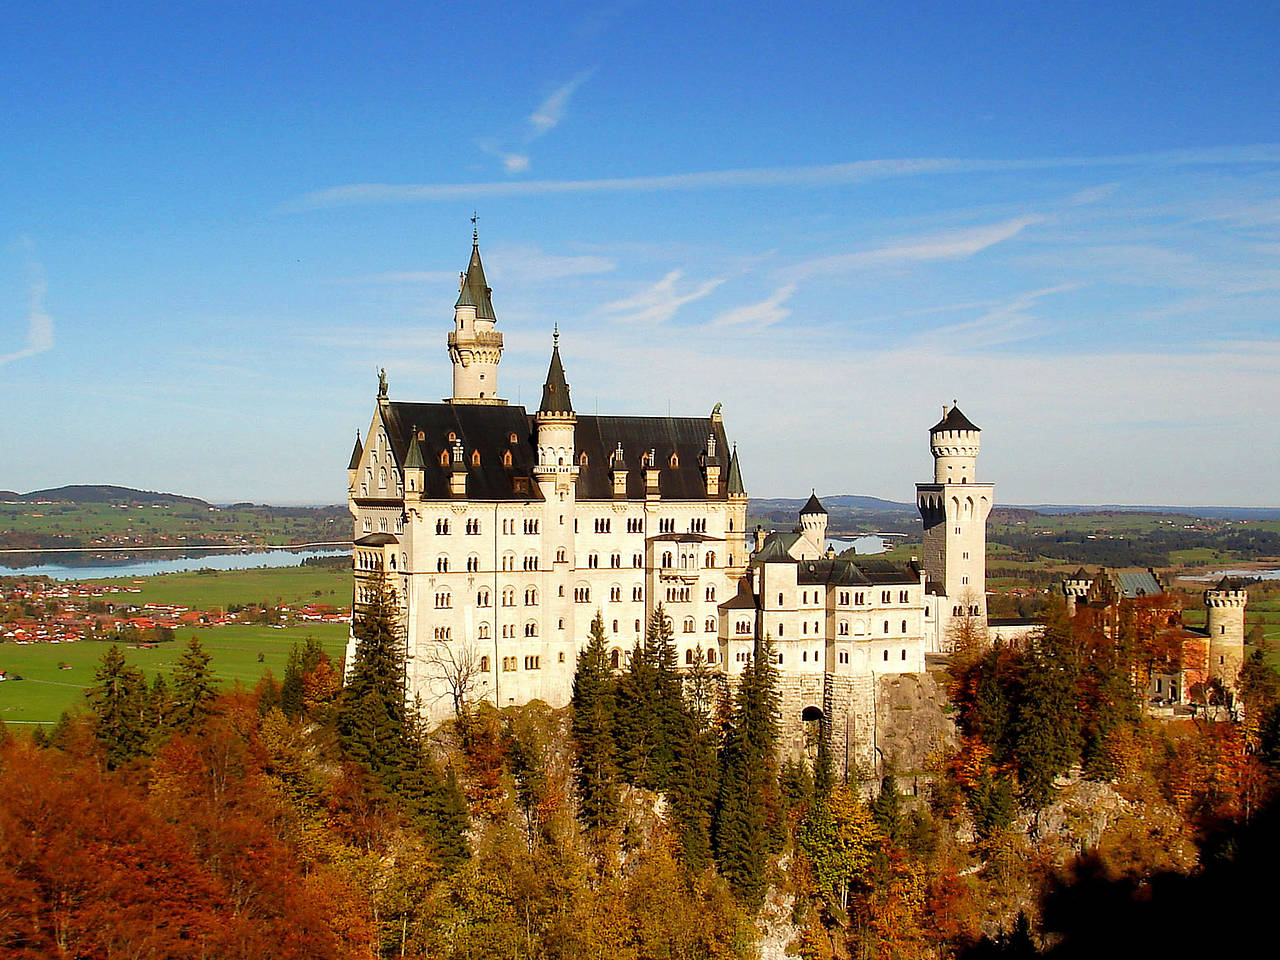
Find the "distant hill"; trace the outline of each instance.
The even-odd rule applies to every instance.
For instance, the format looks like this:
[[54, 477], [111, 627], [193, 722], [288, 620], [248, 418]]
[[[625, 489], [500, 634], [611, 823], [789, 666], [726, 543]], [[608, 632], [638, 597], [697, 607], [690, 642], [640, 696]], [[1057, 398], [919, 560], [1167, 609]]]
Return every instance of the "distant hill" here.
[[201, 499], [173, 494], [142, 490], [110, 485], [69, 485], [61, 487], [34, 491], [28, 493], [0, 492], [0, 498], [6, 501], [29, 502], [51, 501], [56, 502], [80, 503], [180, 504], [209, 507], [208, 503]]
[[[916, 511], [915, 503], [897, 502], [868, 496], [854, 495], [835, 495], [819, 499], [829, 511], [834, 508], [867, 512], [887, 512]], [[753, 511], [764, 510], [792, 510], [798, 512], [808, 498], [791, 499], [785, 498], [752, 498], [750, 502]]]

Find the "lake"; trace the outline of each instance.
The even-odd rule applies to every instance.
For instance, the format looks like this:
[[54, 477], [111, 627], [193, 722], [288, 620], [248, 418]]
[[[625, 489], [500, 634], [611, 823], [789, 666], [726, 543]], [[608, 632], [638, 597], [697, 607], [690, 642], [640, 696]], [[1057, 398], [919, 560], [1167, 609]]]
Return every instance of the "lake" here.
[[[82, 580], [113, 577], [141, 577], [159, 574], [191, 571], [204, 568], [223, 570], [300, 566], [305, 559], [317, 557], [350, 556], [350, 550], [329, 548], [293, 550], [280, 548], [274, 549], [201, 554], [197, 556], [156, 556], [136, 560], [137, 554], [125, 559], [114, 560], [103, 556], [101, 551], [86, 551], [74, 555], [78, 563], [72, 561], [72, 554], [63, 562], [47, 562], [18, 567], [0, 564], [0, 576], [45, 576], [58, 580]], [[0, 555], [10, 561], [15, 555]], [[179, 547], [173, 553], [183, 552]]]

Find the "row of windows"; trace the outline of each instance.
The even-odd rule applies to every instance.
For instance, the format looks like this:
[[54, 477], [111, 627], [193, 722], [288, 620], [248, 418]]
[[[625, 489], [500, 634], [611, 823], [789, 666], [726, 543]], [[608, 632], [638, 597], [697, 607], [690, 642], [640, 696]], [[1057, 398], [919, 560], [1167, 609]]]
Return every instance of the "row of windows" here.
[[[955, 605], [953, 608], [953, 616], [964, 616], [966, 613], [966, 607], [963, 605]], [[980, 610], [978, 605], [975, 604], [969, 605], [967, 609], [968, 615], [974, 616], [979, 615]]]
[[[862, 591], [855, 592], [847, 591], [839, 591], [837, 598], [838, 604], [842, 606], [866, 604], [866, 593]], [[802, 593], [802, 604], [823, 602], [823, 595], [820, 590], [809, 591], [805, 589]], [[881, 590], [881, 604], [889, 604], [893, 602], [893, 590]], [[899, 590], [897, 597], [898, 603], [910, 603], [910, 597], [909, 590]], [[785, 593], [778, 592], [778, 607], [785, 606]], [[714, 555], [708, 554], [709, 558]]]
[[[368, 534], [373, 532], [373, 521], [371, 517], [364, 517], [362, 523], [362, 529], [363, 533]], [[385, 533], [389, 532], [389, 522], [387, 517], [381, 517], [378, 521], [378, 532]], [[403, 516], [398, 516], [394, 518], [394, 529], [397, 534], [403, 533], [404, 525], [404, 520]]]
[[[846, 665], [849, 661], [847, 652], [839, 652], [839, 662]], [[783, 653], [779, 652], [775, 654], [775, 663], [781, 666], [784, 662], [784, 658]], [[907, 650], [904, 648], [900, 650], [900, 661], [907, 661]], [[888, 662], [890, 659], [890, 653], [887, 648], [882, 653], [883, 661]], [[807, 651], [802, 651], [802, 661], [807, 661]], [[814, 651], [814, 662], [818, 662], [819, 658], [818, 652]], [[741, 653], [737, 656], [740, 661], [746, 658], [745, 654]]]
[[[503, 657], [502, 662], [502, 668], [504, 672], [518, 671], [520, 658], [516, 657]], [[540, 656], [533, 655], [523, 657], [525, 670], [540, 670]], [[488, 657], [481, 657], [481, 663], [480, 668], [483, 673], [488, 671]]]
[[[812, 621], [812, 631], [810, 631], [810, 621], [801, 621], [801, 635], [815, 634], [819, 636], [822, 632], [818, 621]], [[849, 635], [848, 621], [840, 621], [837, 626], [838, 635]], [[777, 637], [785, 637], [785, 624], [777, 623]], [[908, 631], [908, 620], [902, 620], [900, 624], [900, 632], [905, 635]], [[884, 620], [882, 633], [886, 635], [890, 634], [890, 621]]]

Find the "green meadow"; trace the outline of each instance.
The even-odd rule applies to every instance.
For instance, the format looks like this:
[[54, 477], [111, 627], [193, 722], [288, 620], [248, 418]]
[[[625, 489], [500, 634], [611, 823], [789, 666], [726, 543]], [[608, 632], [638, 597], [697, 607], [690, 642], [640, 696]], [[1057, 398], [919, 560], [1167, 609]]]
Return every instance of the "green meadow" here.
[[[142, 589], [140, 593], [111, 594], [104, 599], [141, 605], [150, 602], [206, 609], [237, 604], [297, 605], [313, 601], [348, 607], [351, 591], [349, 570], [329, 567], [295, 567], [160, 575], [141, 579], [120, 578], [104, 581]], [[222, 683], [252, 685], [269, 669], [277, 678], [282, 676], [291, 647], [314, 637], [336, 661], [343, 656], [349, 627], [343, 623], [298, 623], [281, 627], [259, 624], [235, 624], [221, 627], [177, 629], [175, 640], [148, 648], [125, 648], [127, 659], [151, 677], [158, 672], [169, 672], [193, 635], [211, 656], [211, 667]], [[0, 642], [0, 669], [25, 679], [0, 681], [0, 721], [29, 723], [54, 723], [64, 710], [79, 707], [109, 642], [82, 641], [74, 643], [20, 645]]]

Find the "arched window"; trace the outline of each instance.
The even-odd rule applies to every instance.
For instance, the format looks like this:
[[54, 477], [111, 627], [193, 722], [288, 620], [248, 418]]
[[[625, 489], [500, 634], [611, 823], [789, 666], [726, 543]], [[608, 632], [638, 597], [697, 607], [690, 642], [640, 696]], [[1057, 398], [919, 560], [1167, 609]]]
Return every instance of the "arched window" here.
[[439, 555], [437, 561], [437, 572], [448, 572], [449, 566], [449, 562], [448, 557], [444, 555]]
[[481, 672], [489, 672], [489, 656], [480, 656], [479, 668]]
[[449, 467], [449, 455], [448, 450], [443, 450], [440, 455], [439, 462], [442, 467]]
[[481, 622], [477, 628], [477, 639], [490, 639], [490, 625], [486, 622]]
[[716, 622], [714, 618], [707, 618], [705, 622], [705, 632], [716, 632]]
[[507, 607], [514, 606], [515, 598], [515, 591], [513, 587], [503, 587], [501, 598], [502, 600], [502, 606]]
[[503, 452], [502, 461], [504, 467], [512, 467], [513, 460], [511, 452], [509, 450]]
[[620, 653], [619, 649], [615, 648], [610, 653], [610, 667], [613, 669], [618, 669], [620, 661]]
[[472, 466], [476, 467], [480, 466], [481, 460], [479, 451], [477, 449], [473, 451], [471, 460]]
[[708, 568], [714, 568], [716, 559], [714, 551], [709, 551], [706, 553], [704, 566]]
[[716, 652], [714, 648], [708, 648], [705, 654], [706, 662], [713, 665], [716, 661]]
[[527, 606], [537, 605], [538, 601], [538, 593], [536, 587], [530, 587], [526, 589], [524, 599]]
[[683, 633], [693, 633], [695, 630], [695, 622], [693, 617], [686, 617], [683, 622]]
[[694, 651], [691, 649], [686, 649], [685, 656], [685, 661], [686, 665], [692, 665], [694, 662]]
[[677, 469], [679, 466], [679, 459], [677, 454], [674, 451], [671, 455], [669, 462], [670, 469]]
[[661, 564], [662, 568], [672, 568], [672, 553], [669, 551], [665, 551], [662, 555], [662, 559]]
[[488, 588], [482, 588], [477, 592], [476, 601], [476, 607], [490, 607], [490, 593]]

